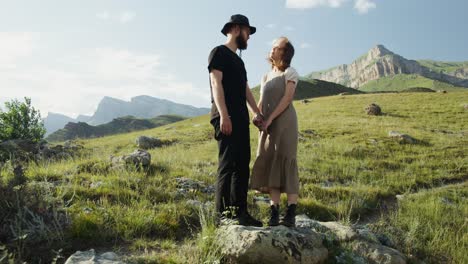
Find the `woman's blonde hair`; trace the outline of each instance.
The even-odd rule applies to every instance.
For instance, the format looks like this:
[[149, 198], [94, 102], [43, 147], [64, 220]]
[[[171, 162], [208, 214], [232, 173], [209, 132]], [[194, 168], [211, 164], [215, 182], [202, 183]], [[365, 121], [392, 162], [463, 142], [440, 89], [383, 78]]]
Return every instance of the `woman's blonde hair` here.
[[276, 62], [270, 58], [268, 58], [269, 63], [271, 64], [272, 68], [276, 66], [280, 71], [285, 71], [291, 64], [291, 62], [295, 52], [294, 47], [287, 37], [281, 37], [276, 40], [276, 41], [281, 40], [285, 40], [285, 45], [282, 49], [283, 51], [281, 55], [281, 57], [278, 62], [277, 60]]

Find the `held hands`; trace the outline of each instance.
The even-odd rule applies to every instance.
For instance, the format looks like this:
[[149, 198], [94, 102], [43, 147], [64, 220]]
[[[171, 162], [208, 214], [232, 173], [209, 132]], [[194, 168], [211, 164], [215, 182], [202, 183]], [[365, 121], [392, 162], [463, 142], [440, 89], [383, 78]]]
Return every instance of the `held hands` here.
[[252, 122], [260, 131], [263, 125], [264, 119], [263, 115], [259, 113], [258, 113], [253, 117]]
[[270, 126], [272, 121], [269, 119], [265, 120], [263, 115], [259, 113], [255, 115], [252, 121], [255, 126], [261, 131], [267, 132], [268, 127]]

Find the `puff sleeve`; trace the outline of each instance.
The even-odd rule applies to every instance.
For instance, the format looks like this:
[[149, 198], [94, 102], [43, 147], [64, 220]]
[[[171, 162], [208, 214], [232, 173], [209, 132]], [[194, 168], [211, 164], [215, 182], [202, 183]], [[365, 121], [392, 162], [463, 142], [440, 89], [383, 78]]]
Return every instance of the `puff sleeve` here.
[[299, 75], [295, 69], [291, 67], [290, 67], [286, 69], [285, 74], [286, 84], [288, 81], [292, 81], [297, 85], [299, 79]]

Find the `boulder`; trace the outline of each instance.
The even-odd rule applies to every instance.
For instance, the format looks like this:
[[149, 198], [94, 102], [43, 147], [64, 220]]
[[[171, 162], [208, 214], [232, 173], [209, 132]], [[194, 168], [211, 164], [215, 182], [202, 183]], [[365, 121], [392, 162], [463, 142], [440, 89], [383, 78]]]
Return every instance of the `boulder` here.
[[[296, 226], [302, 228], [308, 228], [323, 235], [327, 241], [332, 243], [325, 243], [328, 245], [336, 245], [333, 241], [337, 241], [339, 245], [351, 245], [344, 248], [351, 248], [351, 251], [344, 250], [341, 254], [336, 255], [337, 260], [349, 258], [357, 260], [353, 263], [375, 263], [402, 264], [406, 263], [406, 257], [398, 251], [390, 247], [383, 245], [380, 241], [379, 236], [373, 233], [366, 226], [347, 226], [337, 222], [320, 222], [311, 219], [305, 215], [298, 215], [296, 218]], [[345, 261], [338, 261], [338, 263], [350, 263]], [[392, 244], [394, 243], [388, 240], [388, 244]], [[361, 259], [365, 259], [367, 261], [362, 262]]]
[[163, 145], [163, 142], [157, 138], [144, 136], [139, 136], [136, 140], [136, 145], [141, 149], [148, 149], [160, 147]]
[[314, 231], [305, 228], [299, 229], [295, 229], [279, 226], [269, 228], [265, 228], [235, 225], [229, 225], [227, 226], [222, 226], [218, 229], [217, 237], [221, 251], [227, 260], [237, 263], [254, 263], [258, 264], [263, 263], [322, 263], [328, 258], [328, 251], [322, 243], [322, 236]]
[[406, 264], [406, 258], [403, 254], [396, 250], [382, 245], [381, 244], [364, 241], [358, 241], [353, 244], [352, 249], [355, 253], [367, 259], [369, 263], [382, 264]]
[[78, 251], [72, 255], [66, 260], [65, 264], [124, 264], [115, 253], [111, 252], [101, 253], [103, 254], [98, 254], [93, 250], [95, 249], [91, 249], [87, 251]]
[[382, 114], [382, 112], [381, 107], [374, 103], [373, 103], [369, 105], [365, 108], [366, 113], [369, 115], [375, 115], [377, 116]]
[[296, 227], [303, 228], [308, 228], [325, 235], [328, 240], [336, 240], [344, 242], [356, 239], [358, 235], [351, 227], [343, 225], [338, 222], [322, 222], [316, 221], [311, 219], [305, 215], [297, 215], [296, 218]]

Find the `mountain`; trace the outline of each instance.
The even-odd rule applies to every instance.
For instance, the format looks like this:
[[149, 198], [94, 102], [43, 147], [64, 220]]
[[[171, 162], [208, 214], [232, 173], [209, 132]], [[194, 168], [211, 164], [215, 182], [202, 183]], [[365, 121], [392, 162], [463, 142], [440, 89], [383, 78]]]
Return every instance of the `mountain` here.
[[96, 111], [87, 123], [94, 125], [104, 124], [118, 117], [131, 115], [140, 118], [150, 118], [161, 115], [176, 115], [189, 117], [207, 114], [210, 109], [206, 108], [199, 108], [192, 106], [175, 103], [168, 100], [155, 98], [150, 96], [143, 95], [131, 98], [130, 102], [117, 99], [110, 97], [104, 97], [99, 104]]
[[59, 129], [63, 128], [64, 125], [70, 122], [76, 122], [76, 120], [70, 117], [61, 114], [49, 112], [46, 118], [43, 119], [44, 125], [46, 129], [46, 135], [45, 133], [46, 138], [49, 135], [53, 132], [58, 130]]
[[76, 122], [78, 123], [71, 122], [67, 123], [64, 128], [57, 131], [49, 135], [45, 140], [52, 141], [63, 141], [78, 138], [91, 138], [128, 132], [153, 128], [186, 119], [183, 117], [171, 115], [163, 115], [149, 119], [141, 119], [130, 116], [121, 117], [113, 119], [111, 122], [96, 126], [92, 126], [84, 122]]
[[78, 115], [76, 119], [77, 122], [88, 122], [91, 118], [93, 116], [82, 115]]
[[[296, 88], [294, 100], [298, 100], [308, 98], [336, 95], [341, 93], [358, 94], [363, 92], [355, 89], [344, 86], [340, 84], [315, 79], [301, 78], [298, 83]], [[252, 89], [252, 92], [257, 100], [259, 99], [260, 87], [261, 86], [257, 86]]]
[[211, 110], [208, 108], [198, 108], [193, 106], [175, 103], [168, 100], [160, 99], [153, 97], [143, 95], [141, 96], [133, 97], [130, 102], [105, 96], [100, 102], [95, 113], [91, 116], [84, 115], [80, 115], [75, 119], [61, 114], [53, 113], [49, 113], [47, 117], [43, 119], [46, 130], [46, 137], [52, 133], [64, 127], [68, 122], [77, 123], [84, 122], [90, 125], [98, 125], [107, 123], [112, 121], [113, 119], [126, 116], [133, 116], [137, 118], [144, 118], [148, 119], [156, 116], [167, 115], [175, 115], [189, 117], [207, 114]]
[[[468, 87], [468, 62], [440, 62], [428, 60], [423, 60], [419, 61], [413, 60], [409, 60], [389, 50], [382, 45], [377, 45], [365, 54], [354, 61], [350, 64], [345, 64], [326, 70], [317, 72], [313, 72], [305, 77], [338, 83], [347, 86], [358, 89], [371, 81], [390, 76], [401, 75], [416, 75], [439, 82], [449, 84], [455, 87]], [[404, 86], [399, 89], [404, 89], [412, 87], [405, 83], [399, 83]], [[381, 90], [379, 86], [372, 90]]]

